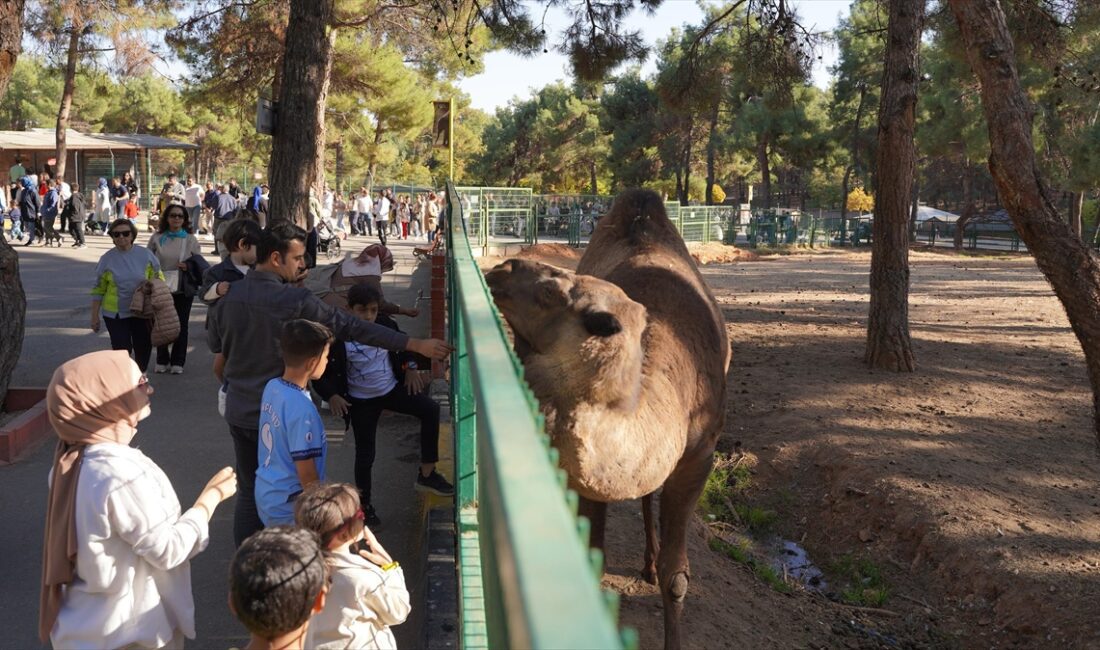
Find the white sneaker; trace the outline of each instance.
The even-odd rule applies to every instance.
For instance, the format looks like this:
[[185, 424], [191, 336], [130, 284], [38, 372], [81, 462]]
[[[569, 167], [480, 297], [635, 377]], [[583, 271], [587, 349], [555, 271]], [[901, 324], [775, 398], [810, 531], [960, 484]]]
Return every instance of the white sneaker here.
[[169, 369], [169, 365], [157, 364], [155, 366], [155, 373], [160, 374], [166, 373]]
[[175, 375], [182, 375], [184, 371], [184, 366], [172, 365], [170, 369], [170, 374]]

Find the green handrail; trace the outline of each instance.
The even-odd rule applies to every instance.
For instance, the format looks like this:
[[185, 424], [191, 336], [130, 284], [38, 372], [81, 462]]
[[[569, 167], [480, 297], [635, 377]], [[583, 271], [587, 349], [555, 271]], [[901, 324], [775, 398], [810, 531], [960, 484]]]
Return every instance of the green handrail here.
[[455, 186], [448, 184], [447, 251], [449, 334], [455, 350], [452, 356], [451, 382], [457, 485], [456, 491], [461, 635], [462, 648], [632, 648], [638, 644], [633, 630], [617, 631], [617, 596], [601, 592], [602, 554], [588, 550], [588, 520], [577, 517], [577, 496], [565, 487], [565, 473], [558, 467], [556, 450], [550, 447], [535, 400], [522, 377], [522, 366], [513, 353], [500, 318], [476, 262], [463, 225], [461, 201]]

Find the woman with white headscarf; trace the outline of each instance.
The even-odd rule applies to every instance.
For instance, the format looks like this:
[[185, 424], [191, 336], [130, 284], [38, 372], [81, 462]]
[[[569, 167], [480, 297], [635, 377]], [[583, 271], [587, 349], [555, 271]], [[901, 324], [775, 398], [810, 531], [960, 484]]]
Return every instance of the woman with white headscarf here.
[[59, 438], [51, 471], [43, 553], [43, 576], [40, 605], [39, 636], [44, 643], [49, 638], [54, 648], [183, 648], [183, 637], [194, 638], [195, 631], [189, 560], [208, 546], [209, 522], [216, 506], [235, 492], [236, 479], [232, 468], [221, 469], [208, 483], [192, 507], [182, 514], [178, 499], [165, 473], [138, 449], [128, 445], [137, 432], [137, 423], [150, 414], [149, 396], [153, 388], [125, 351], [99, 351], [78, 357], [57, 368], [46, 393], [49, 420]]

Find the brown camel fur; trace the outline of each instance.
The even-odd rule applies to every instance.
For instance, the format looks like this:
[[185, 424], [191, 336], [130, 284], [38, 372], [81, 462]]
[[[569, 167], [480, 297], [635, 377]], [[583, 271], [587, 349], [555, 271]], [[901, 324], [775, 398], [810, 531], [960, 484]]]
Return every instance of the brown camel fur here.
[[[582, 498], [582, 513], [592, 520], [592, 546], [602, 548], [607, 503], [642, 497], [646, 529], [645, 578], [659, 582], [665, 607], [665, 648], [679, 648], [679, 622], [690, 574], [686, 552], [686, 530], [711, 467], [714, 448], [724, 422], [726, 373], [731, 355], [721, 312], [655, 192], [631, 189], [617, 197], [610, 212], [601, 219], [575, 274], [535, 262], [508, 259], [486, 275], [496, 303], [514, 331], [516, 350], [525, 366], [525, 377], [540, 402], [547, 430], [575, 489]], [[652, 494], [660, 487], [660, 543], [653, 525]]]

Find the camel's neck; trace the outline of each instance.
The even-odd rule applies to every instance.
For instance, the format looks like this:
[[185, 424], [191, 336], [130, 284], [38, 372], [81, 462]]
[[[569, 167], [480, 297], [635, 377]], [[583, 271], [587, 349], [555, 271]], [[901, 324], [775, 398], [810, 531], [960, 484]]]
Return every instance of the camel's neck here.
[[571, 477], [571, 485], [583, 496], [602, 501], [614, 501], [644, 496], [661, 485], [682, 453], [686, 440], [686, 415], [681, 405], [672, 400], [681, 392], [667, 380], [668, 373], [643, 367], [644, 348], [639, 344], [632, 355], [625, 350], [613, 355], [603, 355], [598, 362], [583, 350], [572, 356], [556, 355], [528, 359], [526, 375], [547, 416], [548, 432], [560, 453], [561, 463]]

